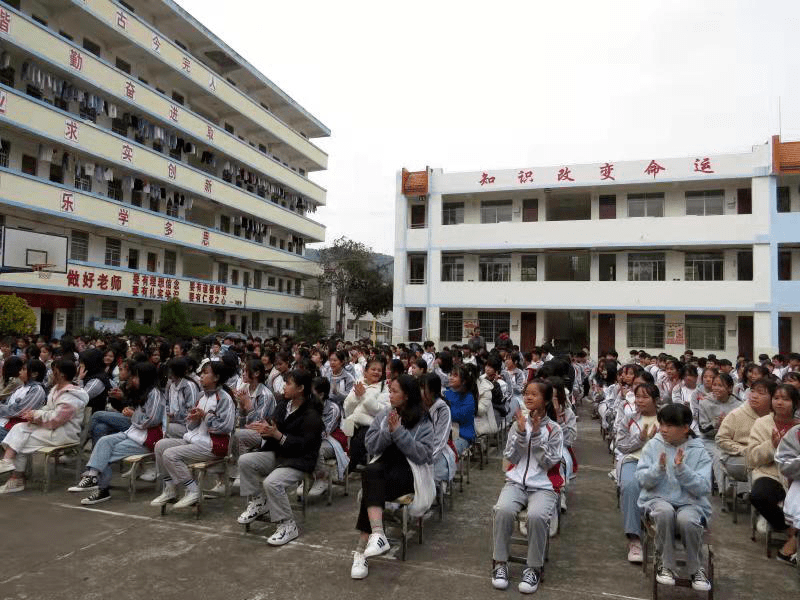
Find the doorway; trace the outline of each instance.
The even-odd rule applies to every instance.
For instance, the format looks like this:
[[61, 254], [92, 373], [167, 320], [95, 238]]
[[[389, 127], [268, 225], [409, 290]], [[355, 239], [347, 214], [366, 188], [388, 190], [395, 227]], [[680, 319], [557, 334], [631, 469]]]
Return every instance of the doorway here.
[[753, 360], [754, 340], [754, 333], [753, 316], [738, 316], [738, 353], [745, 356], [749, 360]]
[[598, 314], [598, 356], [602, 356], [606, 353], [615, 349], [615, 316], [613, 313], [605, 314]]
[[536, 344], [536, 333], [537, 329], [536, 316], [536, 312], [521, 312], [521, 323], [520, 348], [522, 352], [532, 351]]
[[570, 351], [576, 352], [589, 345], [589, 311], [548, 311], [546, 317], [546, 338], [553, 341], [554, 346], [559, 353]]
[[39, 334], [46, 337], [49, 341], [53, 336], [54, 309], [41, 308], [40, 321]]

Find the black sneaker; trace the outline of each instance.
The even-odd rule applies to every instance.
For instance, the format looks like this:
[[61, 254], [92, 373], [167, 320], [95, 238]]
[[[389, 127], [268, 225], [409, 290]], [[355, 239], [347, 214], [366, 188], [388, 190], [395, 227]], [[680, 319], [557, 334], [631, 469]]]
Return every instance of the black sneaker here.
[[674, 586], [676, 582], [675, 579], [675, 575], [672, 570], [663, 566], [659, 566], [656, 573], [656, 580], [658, 583], [663, 585]]
[[87, 476], [82, 477], [78, 484], [67, 489], [70, 492], [81, 492], [94, 491], [98, 490], [98, 476]]
[[692, 584], [692, 588], [697, 591], [711, 591], [711, 582], [709, 581], [704, 569], [700, 568], [697, 572], [692, 575], [691, 580]]
[[536, 570], [532, 568], [525, 568], [522, 579], [518, 586], [519, 592], [526, 594], [531, 594], [536, 592], [538, 588], [540, 577]]
[[492, 572], [492, 585], [495, 589], [506, 590], [509, 584], [509, 579], [507, 565], [506, 563], [500, 563], [495, 566]]
[[92, 505], [104, 502], [111, 499], [110, 493], [108, 489], [97, 489], [96, 491], [81, 500], [81, 505]]

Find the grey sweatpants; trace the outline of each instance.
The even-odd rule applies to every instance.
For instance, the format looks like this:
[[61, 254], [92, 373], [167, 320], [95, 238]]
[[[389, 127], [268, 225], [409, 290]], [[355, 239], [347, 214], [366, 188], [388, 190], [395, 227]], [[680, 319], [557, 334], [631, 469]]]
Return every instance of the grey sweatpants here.
[[705, 520], [701, 512], [696, 506], [686, 505], [676, 508], [666, 500], [653, 500], [646, 507], [646, 513], [654, 524], [656, 531], [655, 547], [657, 556], [660, 556], [662, 565], [671, 570], [676, 571], [675, 544], [675, 529], [677, 528], [686, 551], [686, 566], [690, 575], [696, 573], [702, 565], [701, 551]]
[[170, 477], [174, 484], [186, 483], [192, 480], [192, 476], [187, 464], [219, 459], [216, 455], [196, 444], [187, 443], [183, 439], [163, 438], [157, 442], [154, 449], [156, 460], [157, 474], [165, 478]]
[[528, 492], [521, 486], [512, 482], [506, 482], [494, 507], [493, 537], [494, 543], [493, 560], [499, 562], [507, 562], [510, 554], [510, 542], [519, 512], [527, 507], [528, 550], [527, 557], [527, 566], [539, 569], [543, 566], [545, 551], [549, 533], [549, 523], [556, 507], [558, 496], [555, 491], [542, 489]]
[[238, 462], [240, 482], [240, 495], [247, 496], [266, 495], [271, 522], [280, 522], [294, 519], [290, 503], [286, 492], [287, 488], [297, 487], [299, 483], [303, 481], [303, 471], [286, 467], [276, 467], [277, 460], [274, 452], [252, 452], [240, 456]]
[[732, 455], [720, 452], [719, 458], [721, 467], [730, 479], [733, 479], [739, 482], [748, 482], [748, 474], [744, 456]]

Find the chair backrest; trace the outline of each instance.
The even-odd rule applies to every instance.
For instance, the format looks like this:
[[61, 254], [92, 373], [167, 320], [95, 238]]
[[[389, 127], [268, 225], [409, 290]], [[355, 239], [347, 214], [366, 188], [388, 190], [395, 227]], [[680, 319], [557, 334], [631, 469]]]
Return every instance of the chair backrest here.
[[90, 426], [92, 414], [92, 410], [90, 406], [87, 405], [84, 409], [83, 423], [82, 424], [79, 440], [79, 444], [82, 449], [88, 438], [90, 431]]

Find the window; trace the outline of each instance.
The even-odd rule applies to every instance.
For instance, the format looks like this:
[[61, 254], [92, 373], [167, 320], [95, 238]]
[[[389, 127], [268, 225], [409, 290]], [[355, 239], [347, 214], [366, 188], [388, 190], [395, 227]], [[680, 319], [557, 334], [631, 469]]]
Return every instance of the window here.
[[277, 245], [277, 237], [273, 235], [272, 234], [269, 238], [269, 245], [273, 247], [276, 247]]
[[686, 346], [694, 349], [711, 350], [725, 350], [725, 316], [703, 315], [686, 315], [685, 319], [686, 341]]
[[293, 280], [287, 280], [286, 283], [286, 293], [288, 294], [292, 294], [293, 292]]
[[506, 329], [510, 329], [510, 312], [505, 312], [479, 311], [478, 314], [479, 328], [480, 326], [482, 336], [487, 340], [495, 340], [500, 330]]
[[8, 168], [9, 164], [9, 157], [11, 145], [10, 141], [3, 139], [0, 142], [0, 166]]
[[90, 121], [96, 124], [97, 113], [95, 108], [90, 108], [82, 104], [79, 107], [79, 118]]
[[721, 252], [703, 253], [687, 253], [685, 257], [685, 277], [686, 281], [718, 281], [723, 279], [723, 255]]
[[279, 247], [281, 250], [285, 250], [286, 248], [286, 241], [285, 239], [281, 239], [279, 242]]
[[128, 268], [132, 270], [138, 270], [139, 266], [139, 253], [138, 249], [130, 248], [128, 251]]
[[253, 312], [251, 318], [251, 326], [253, 331], [257, 331], [260, 330], [260, 313], [256, 312]]
[[546, 281], [590, 281], [590, 257], [588, 252], [581, 253], [569, 252], [547, 254], [545, 257]]
[[455, 225], [464, 223], [464, 202], [444, 202], [442, 210], [442, 225]]
[[74, 187], [79, 190], [84, 191], [91, 192], [92, 188], [92, 179], [91, 175], [83, 174], [82, 170], [76, 174], [74, 183]]
[[89, 239], [89, 234], [74, 230], [71, 232], [70, 245], [70, 260], [79, 261], [88, 261]]
[[277, 282], [278, 284], [278, 291], [279, 293], [283, 293], [283, 287], [284, 283], [283, 279], [278, 278]]
[[746, 251], [741, 251], [737, 253], [737, 279], [740, 281], [753, 281], [753, 253], [751, 249]]
[[122, 183], [120, 179], [115, 179], [108, 182], [107, 191], [107, 196], [113, 200], [122, 201]]
[[68, 309], [67, 314], [66, 331], [69, 333], [75, 333], [84, 326], [85, 310], [85, 303], [83, 298], [76, 298], [72, 310]]
[[83, 48], [99, 57], [101, 56], [101, 49], [99, 45], [89, 39], [84, 37], [83, 40]]
[[128, 133], [128, 129], [125, 122], [122, 118], [112, 118], [111, 131], [119, 135], [127, 137]]
[[512, 200], [501, 200], [499, 201], [483, 201], [481, 204], [481, 223], [485, 224], [507, 222], [512, 222]]
[[151, 196], [149, 199], [149, 206], [151, 211], [155, 212], [159, 212], [160, 210], [160, 198]]
[[511, 254], [498, 254], [496, 255], [485, 255], [479, 257], [479, 281], [510, 281], [511, 265]]
[[463, 331], [463, 315], [462, 311], [441, 311], [440, 316], [440, 338], [442, 341], [457, 342], [461, 342]]
[[409, 261], [409, 269], [408, 284], [424, 284], [426, 280], [426, 271], [425, 267], [426, 259], [426, 255], [409, 255], [408, 259]]
[[779, 250], [778, 255], [778, 280], [791, 280], [792, 262], [792, 254], [790, 250]]
[[441, 280], [444, 282], [449, 282], [464, 281], [464, 255], [448, 255], [442, 254], [441, 273]]
[[628, 253], [628, 281], [665, 281], [665, 253], [661, 252], [653, 253]]
[[175, 251], [165, 250], [164, 255], [164, 274], [171, 275], [176, 275], [176, 270], [177, 256]]
[[686, 215], [699, 216], [720, 215], [724, 214], [724, 190], [706, 190], [708, 191], [686, 192]]
[[125, 320], [126, 322], [131, 321], [135, 321], [135, 308], [126, 308], [124, 312], [125, 316]]
[[146, 267], [148, 272], [157, 272], [157, 254], [153, 252], [147, 252], [147, 265]]
[[152, 325], [153, 321], [153, 310], [151, 309], [144, 309], [143, 314], [143, 324], [146, 325]]
[[628, 194], [628, 217], [664, 217], [664, 193], [640, 193], [638, 194]]
[[132, 73], [131, 72], [131, 64], [117, 56], [115, 60], [115, 65], [119, 70], [123, 71], [128, 74]]
[[143, 192], [140, 190], [135, 190], [131, 192], [131, 204], [136, 207], [142, 207], [142, 200]]
[[166, 208], [166, 212], [167, 216], [178, 218], [179, 216], [179, 207], [177, 199], [167, 203]]
[[172, 99], [176, 102], [181, 105], [184, 105], [185, 101], [185, 99], [183, 95], [178, 92], [173, 90], [172, 95]]
[[234, 126], [230, 124], [226, 122], [225, 121], [224, 126], [225, 131], [231, 134], [234, 134], [235, 132]]
[[73, 41], [73, 36], [62, 30], [59, 30], [59, 35], [64, 38], [70, 41]]
[[538, 199], [534, 198], [535, 199], [527, 199], [523, 200], [522, 217], [523, 222], [538, 222]]
[[599, 260], [599, 281], [616, 281], [616, 254], [599, 254], [598, 258]]
[[118, 239], [106, 238], [105, 255], [105, 265], [118, 267], [121, 263], [121, 241]]
[[118, 302], [111, 300], [103, 300], [101, 303], [101, 319], [116, 319], [118, 312]]
[[275, 319], [272, 317], [267, 317], [266, 322], [266, 326], [269, 328], [273, 327]]
[[782, 213], [791, 212], [790, 189], [788, 186], [779, 186], [777, 189], [777, 212]]
[[239, 270], [235, 269], [231, 269], [231, 285], [239, 285]]
[[599, 219], [616, 219], [616, 195], [603, 195], [599, 197]]
[[533, 254], [523, 254], [521, 257], [521, 274], [520, 281], [537, 281], [537, 271], [538, 257]]
[[228, 264], [220, 262], [218, 265], [218, 283], [227, 283], [228, 275]]
[[22, 156], [21, 170], [23, 173], [35, 176], [37, 175], [37, 162], [35, 158], [27, 155]]
[[635, 348], [664, 348], [664, 338], [665, 324], [663, 315], [641, 314], [627, 314], [627, 346]]
[[587, 220], [591, 220], [591, 198], [590, 194], [575, 194], [571, 195], [563, 195], [551, 196], [547, 199], [546, 210], [546, 217], [547, 221], [564, 221]]
[[267, 287], [270, 288], [275, 288], [276, 284], [276, 278], [273, 276], [268, 276], [267, 281]]
[[411, 204], [410, 221], [410, 228], [415, 229], [425, 228], [427, 226], [426, 221], [426, 212], [427, 206], [424, 204]]
[[219, 231], [226, 233], [230, 233], [230, 225], [231, 227], [230, 217], [221, 214], [220, 219]]
[[34, 14], [31, 14], [31, 18], [35, 21], [46, 27], [48, 22], [44, 19]]
[[63, 183], [63, 168], [61, 164], [53, 162], [54, 163], [50, 163], [49, 176], [49, 181], [57, 183]]
[[295, 281], [295, 294], [299, 296], [302, 294], [302, 280], [298, 279], [296, 280]]
[[[256, 289], [262, 289], [262, 272], [256, 269], [253, 274], [253, 287]], [[254, 329], [259, 329], [255, 326], [254, 324]]]
[[408, 310], [408, 325], [407, 340], [410, 341], [422, 342], [423, 328], [423, 322], [424, 316], [422, 310]]

